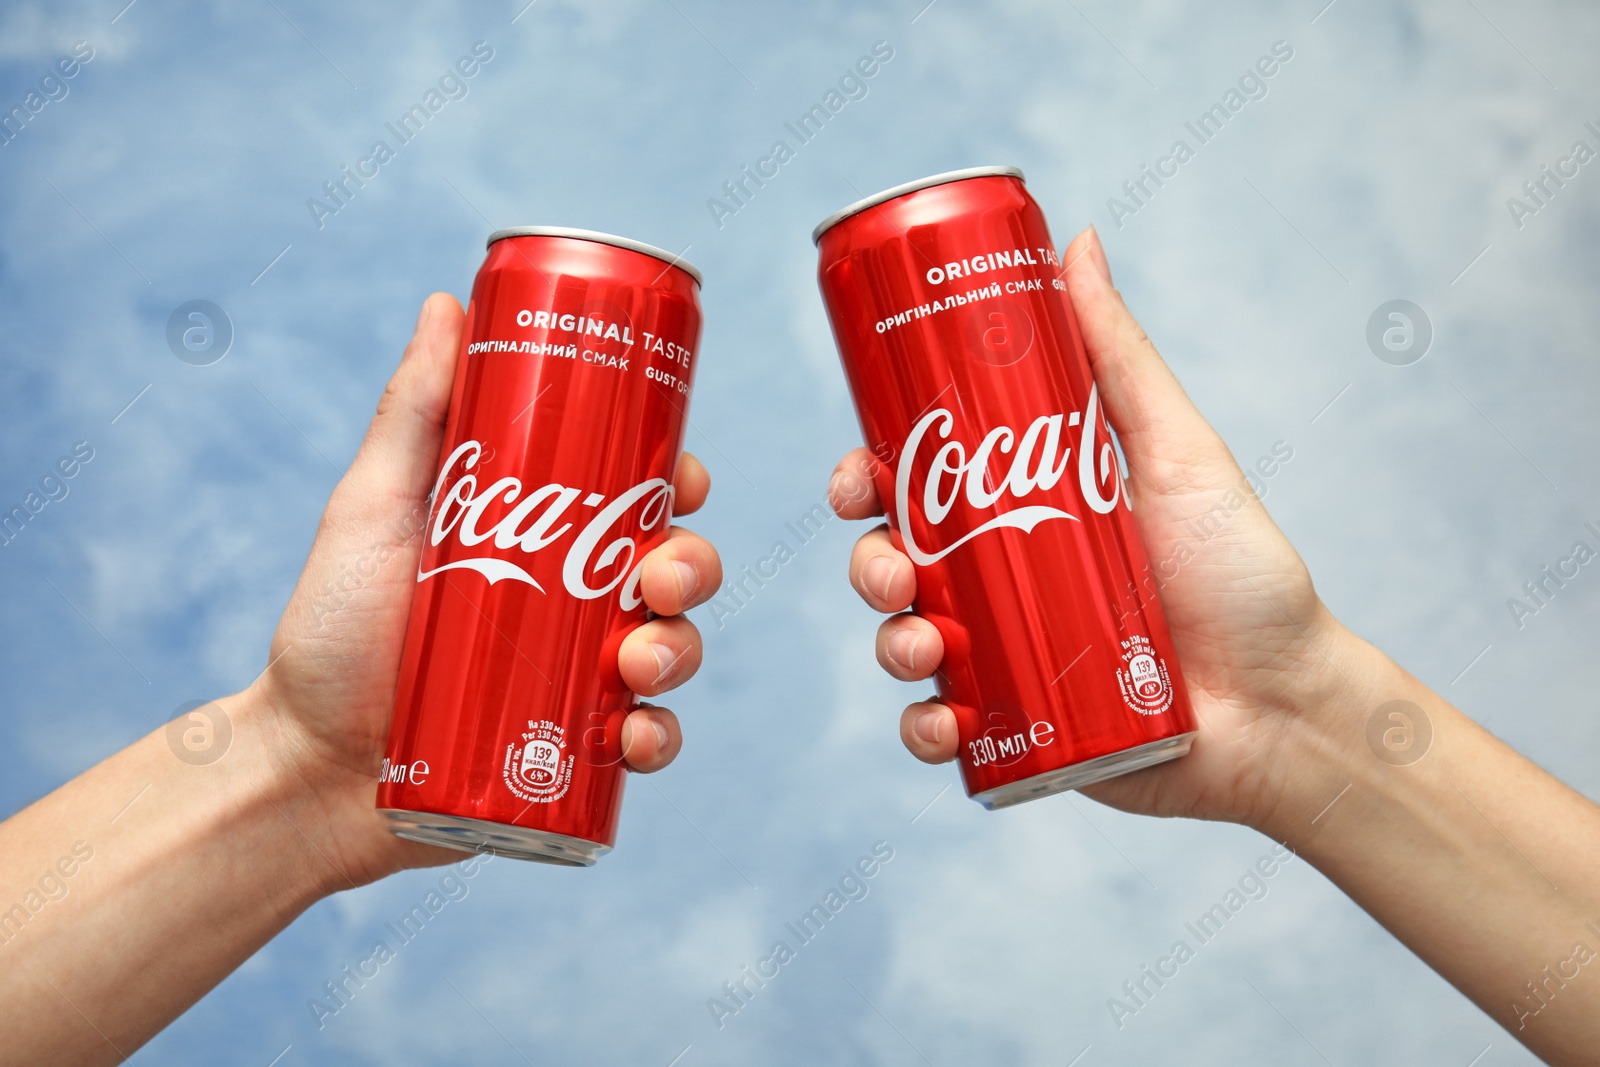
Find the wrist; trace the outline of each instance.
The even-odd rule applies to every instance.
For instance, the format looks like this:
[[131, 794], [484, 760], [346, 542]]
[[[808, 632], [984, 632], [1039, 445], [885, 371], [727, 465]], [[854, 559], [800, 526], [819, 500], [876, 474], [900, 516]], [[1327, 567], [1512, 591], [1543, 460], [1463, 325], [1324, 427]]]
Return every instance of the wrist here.
[[308, 858], [311, 884], [317, 898], [370, 883], [402, 868], [400, 842], [389, 834], [375, 808], [376, 774], [365, 774], [327, 757], [315, 738], [310, 737], [264, 677], [229, 700], [230, 714], [234, 707], [263, 764], [262, 796], [294, 838], [297, 851]]
[[117, 814], [105, 848], [131, 870], [144, 870], [150, 878], [163, 878], [179, 853], [193, 861], [219, 895], [235, 896], [246, 885], [257, 913], [281, 927], [330, 891], [328, 868], [301, 831], [313, 821], [282, 769], [269, 716], [248, 690], [199, 706], [153, 733], [117, 759], [126, 761], [119, 774], [149, 783]]
[[[1432, 694], [1379, 650], [1346, 628], [1320, 604], [1316, 620], [1303, 634], [1307, 650], [1298, 669], [1290, 675], [1270, 715], [1279, 726], [1262, 771], [1262, 801], [1242, 822], [1296, 849], [1310, 838], [1355, 791], [1382, 793], [1404, 784], [1404, 774], [1425, 755], [1431, 741], [1433, 722], [1418, 704]], [[1394, 700], [1408, 701], [1408, 706], [1396, 705], [1406, 721], [1392, 720], [1380, 708]], [[1375, 722], [1376, 749], [1369, 741], [1369, 725]]]

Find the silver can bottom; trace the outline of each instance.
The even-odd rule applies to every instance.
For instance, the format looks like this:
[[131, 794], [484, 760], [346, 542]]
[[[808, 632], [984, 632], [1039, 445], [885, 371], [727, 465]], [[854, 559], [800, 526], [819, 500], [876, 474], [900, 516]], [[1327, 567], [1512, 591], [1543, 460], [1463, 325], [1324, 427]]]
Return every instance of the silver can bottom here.
[[611, 850], [611, 846], [550, 832], [457, 816], [392, 809], [378, 809], [386, 818], [391, 832], [404, 839], [463, 851], [566, 866], [589, 867]]
[[997, 810], [1144, 769], [1186, 755], [1190, 750], [1197, 733], [1191, 732], [1053, 770], [977, 794], [972, 797], [988, 810]]

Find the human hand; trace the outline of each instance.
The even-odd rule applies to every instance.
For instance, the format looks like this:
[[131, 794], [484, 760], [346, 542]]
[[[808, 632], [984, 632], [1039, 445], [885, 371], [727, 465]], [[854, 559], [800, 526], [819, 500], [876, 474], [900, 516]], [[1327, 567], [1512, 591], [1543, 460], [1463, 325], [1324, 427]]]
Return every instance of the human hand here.
[[[1063, 254], [1064, 276], [1109, 421], [1117, 430], [1129, 470], [1128, 489], [1152, 570], [1141, 585], [1144, 596], [1159, 591], [1201, 731], [1188, 757], [1088, 787], [1084, 793], [1113, 806], [1141, 813], [1223, 819], [1261, 825], [1293, 779], [1303, 746], [1284, 744], [1309, 718], [1338, 714], [1324, 697], [1338, 679], [1333, 662], [1349, 636], [1321, 603], [1305, 565], [1256, 497], [1225, 444], [1199, 413], [1111, 284], [1109, 265], [1095, 231], [1080, 233]], [[934, 676], [945, 653], [940, 632], [910, 611], [918, 589], [916, 571], [882, 524], [858, 540], [849, 565], [850, 582], [871, 607], [893, 615], [879, 627], [875, 650], [880, 665], [898, 680], [917, 681]], [[901, 716], [900, 736], [912, 754], [930, 764], [952, 760], [960, 744], [955, 713], [931, 699], [909, 705]], [[857, 519], [884, 513], [871, 476], [879, 462], [864, 448], [850, 452], [834, 471], [828, 495], [842, 518]], [[1210, 538], [1196, 540], [1193, 522], [1208, 514], [1226, 516]]]
[[[383, 757], [430, 493], [435, 479], [465, 316], [460, 304], [448, 294], [433, 294], [424, 304], [412, 339], [382, 397], [363, 444], [325, 509], [309, 558], [273, 638], [267, 671], [241, 696], [248, 715], [259, 724], [280, 770], [316, 799], [317, 826], [304, 831], [342, 874], [336, 886], [361, 885], [401, 868], [449, 862], [460, 854], [398, 839], [374, 809], [378, 770]], [[627, 636], [618, 652], [622, 680], [638, 695], [655, 696], [687, 681], [699, 667], [702, 643], [697, 630], [681, 613], [713, 595], [721, 582], [721, 564], [713, 547], [701, 537], [675, 526], [668, 540], [643, 558], [640, 590], [654, 616]], [[647, 773], [667, 766], [682, 746], [677, 716], [665, 708], [641, 707], [627, 715], [620, 736], [629, 768]], [[685, 453], [675, 477], [675, 513], [693, 513], [709, 491], [709, 474], [693, 455]], [[327, 609], [329, 591], [348, 587], [352, 572], [359, 580], [334, 610]]]

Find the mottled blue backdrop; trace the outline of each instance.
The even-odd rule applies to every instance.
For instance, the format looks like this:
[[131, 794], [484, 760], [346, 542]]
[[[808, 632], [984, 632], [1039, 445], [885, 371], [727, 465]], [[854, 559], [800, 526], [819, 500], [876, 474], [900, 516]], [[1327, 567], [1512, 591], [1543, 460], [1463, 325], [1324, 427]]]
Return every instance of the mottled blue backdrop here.
[[[717, 540], [732, 572], [769, 554], [789, 523], [823, 500], [828, 471], [858, 434], [814, 283], [813, 224], [857, 196], [936, 171], [990, 162], [1022, 165], [1062, 244], [1085, 223], [1099, 226], [1128, 301], [1242, 463], [1291, 447], [1266, 496], [1339, 615], [1504, 738], [1591, 796], [1600, 786], [1592, 665], [1600, 573], [1592, 564], [1537, 606], [1521, 590], [1600, 521], [1596, 444], [1600, 164], [1578, 160], [1575, 141], [1600, 150], [1599, 14], [1592, 5], [1511, 0], [1067, 3], [957, 0], [789, 5], [677, 0], [431, 4], [8, 2], [0, 13], [0, 109], [22, 108], [0, 135], [0, 509], [41, 505], [0, 550], [0, 813], [17, 809], [196, 701], [232, 692], [255, 677], [329, 491], [350, 458], [427, 292], [466, 294], [490, 229], [534, 222], [611, 230], [684, 253], [705, 271], [705, 324], [690, 440], [717, 480], [697, 527]], [[707, 666], [675, 696], [688, 744], [670, 771], [631, 783], [618, 850], [590, 872], [491, 862], [337, 1014], [319, 1022], [309, 1003], [442, 878], [417, 871], [322, 902], [133, 1059], [148, 1064], [704, 1064], [1529, 1063], [1529, 1055], [1303, 863], [1291, 863], [1120, 1029], [1106, 1005], [1271, 847], [1241, 828], [1128, 817], [1071, 794], [993, 815], [962, 798], [953, 769], [916, 764], [896, 740], [898, 709], [926, 690], [889, 681], [872, 662], [873, 617], [842, 578], [853, 530], [835, 519], [731, 619], [702, 610]], [[836, 917], [720, 1028], [707, 1006], [876, 844], [893, 854]], [[1367, 340], [1373, 311], [1397, 298], [1415, 302], [1432, 325], [1426, 357], [1405, 367], [1379, 360]], [[189, 300], [213, 301], [231, 324], [231, 348], [211, 366], [175, 357], [167, 321]], [[323, 191], [382, 140], [391, 156], [340, 206]], [[739, 203], [722, 186], [787, 145], [776, 176]], [[408, 142], [386, 128], [433, 90], [438, 108]], [[820, 101], [832, 117], [805, 142], [786, 128]], [[869, 81], [840, 80], [874, 46], [893, 53]], [[1229, 121], [1203, 140], [1186, 126], [1219, 103]], [[69, 480], [46, 477], [75, 447], [93, 452]], [[479, 48], [471, 78], [448, 72]], [[1279, 45], [1272, 77], [1250, 73]]]

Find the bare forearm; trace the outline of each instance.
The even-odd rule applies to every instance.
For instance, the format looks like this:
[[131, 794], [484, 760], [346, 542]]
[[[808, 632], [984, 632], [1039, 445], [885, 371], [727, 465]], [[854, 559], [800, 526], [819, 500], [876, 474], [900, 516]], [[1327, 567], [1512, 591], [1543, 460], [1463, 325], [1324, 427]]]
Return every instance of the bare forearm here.
[[1343, 632], [1329, 656], [1342, 677], [1337, 705], [1309, 710], [1293, 764], [1302, 773], [1263, 829], [1297, 850], [1423, 959], [1533, 1050], [1554, 1063], [1600, 1063], [1600, 809], [1504, 745], [1372, 647]]
[[118, 1063], [203, 995], [320, 896], [342, 884], [335, 859], [313, 844], [319, 814], [305, 805], [306, 792], [280, 771], [251, 698], [240, 696], [220, 701], [232, 723], [232, 736], [225, 755], [208, 765], [183, 761], [160, 729], [0, 825], [0, 909], [0, 1001], [7, 1005], [7, 1041], [0, 1045], [0, 1063]]

